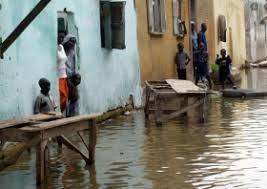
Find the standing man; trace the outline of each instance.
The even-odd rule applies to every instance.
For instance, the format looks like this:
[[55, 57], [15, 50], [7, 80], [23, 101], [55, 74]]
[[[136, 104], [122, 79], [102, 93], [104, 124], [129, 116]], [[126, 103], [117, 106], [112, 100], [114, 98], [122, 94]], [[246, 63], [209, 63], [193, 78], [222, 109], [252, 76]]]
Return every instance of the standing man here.
[[193, 51], [197, 51], [198, 49], [198, 36], [195, 25], [195, 22], [192, 21], [191, 24], [191, 37], [192, 41]]
[[72, 35], [68, 34], [65, 38], [62, 44], [64, 47], [64, 49], [68, 59], [66, 63], [66, 70], [68, 79], [72, 77], [72, 75], [76, 73], [77, 68], [76, 61], [76, 56], [75, 49], [76, 41], [76, 37]]
[[198, 49], [198, 36], [195, 25], [195, 22], [192, 21], [191, 24], [191, 36], [192, 42], [193, 58], [193, 62], [194, 76], [196, 76], [196, 60], [195, 56]]
[[206, 36], [207, 27], [206, 23], [202, 23], [201, 26], [201, 31], [199, 32], [198, 39], [198, 44], [199, 46], [202, 42], [204, 46], [204, 49], [207, 53], [208, 49], [208, 44]]
[[68, 34], [65, 38], [63, 44], [67, 57], [66, 68], [66, 72], [68, 80], [68, 86], [69, 90], [68, 101], [66, 112], [66, 116], [68, 117], [77, 116], [79, 113], [79, 96], [78, 85], [80, 84], [81, 80], [81, 76], [77, 72], [76, 51], [75, 53], [76, 38], [75, 36]]
[[209, 88], [212, 89], [212, 84], [209, 73], [208, 64], [208, 54], [206, 50], [205, 52], [205, 48], [203, 43], [200, 43], [199, 46], [199, 50], [196, 54], [196, 59], [197, 63], [196, 68], [197, 66], [197, 72], [195, 84], [196, 86], [201, 78], [202, 81], [204, 77], [205, 78], [206, 78], [209, 84]]

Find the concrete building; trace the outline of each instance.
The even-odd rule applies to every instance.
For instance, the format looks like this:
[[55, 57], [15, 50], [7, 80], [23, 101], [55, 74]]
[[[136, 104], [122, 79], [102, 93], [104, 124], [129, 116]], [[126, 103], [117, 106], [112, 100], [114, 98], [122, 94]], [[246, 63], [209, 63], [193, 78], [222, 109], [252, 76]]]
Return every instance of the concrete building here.
[[[4, 54], [4, 59], [0, 59], [0, 119], [5, 119], [33, 114], [33, 104], [35, 99], [39, 92], [38, 80], [42, 77], [48, 78], [52, 84], [52, 93], [58, 105], [59, 100], [56, 58], [57, 44], [57, 30], [59, 18], [65, 23], [69, 33], [77, 36], [78, 40], [77, 56], [79, 71], [82, 77], [82, 81], [79, 87], [80, 99], [80, 112], [83, 114], [94, 112], [103, 112], [123, 105], [128, 101], [129, 95], [133, 95], [135, 102], [138, 106], [141, 102], [140, 73], [138, 58], [136, 26], [136, 15], [133, 0], [125, 0], [126, 3], [118, 4], [122, 8], [119, 17], [123, 19], [120, 26], [120, 31], [112, 31], [113, 33], [107, 30], [103, 31], [101, 25], [102, 19], [102, 15], [107, 16], [107, 21], [102, 21], [112, 29], [117, 27], [111, 27], [113, 20], [109, 20], [113, 10], [118, 8], [116, 1], [112, 1], [106, 6], [99, 1], [91, 0], [76, 0], [74, 1], [64, 0], [58, 1], [51, 1], [48, 5], [28, 27]], [[29, 0], [25, 1], [9, 0], [0, 0], [0, 37], [4, 40], [33, 8], [41, 0]], [[115, 42], [113, 38], [119, 38], [123, 45]], [[112, 37], [109, 40], [107, 34]]]
[[210, 64], [215, 63], [216, 55], [220, 53], [220, 48], [226, 48], [228, 52], [232, 57], [234, 66], [238, 67], [244, 63], [246, 59], [245, 31], [244, 1], [240, 0], [200, 0], [191, 0], [191, 9], [192, 15], [197, 15], [194, 17], [197, 24], [199, 30], [201, 23], [206, 22], [208, 26], [207, 36], [208, 40], [208, 49], [210, 57]]
[[265, 0], [245, 0], [245, 9], [246, 31], [246, 39], [247, 55], [247, 59], [252, 62], [263, 59], [263, 58], [267, 57], [267, 1]]
[[[177, 49], [177, 42], [183, 42], [185, 47], [186, 52], [190, 53], [190, 36], [189, 1], [171, 0], [136, 0], [136, 8], [138, 24], [137, 28], [139, 52], [141, 71], [141, 77], [142, 81], [149, 80], [159, 80], [177, 77], [176, 68], [174, 60]], [[180, 21], [185, 21], [185, 25], [187, 29], [187, 34], [184, 33], [184, 29]], [[189, 69], [188, 74], [190, 79], [192, 75], [192, 69]], [[192, 66], [188, 67], [192, 68]]]

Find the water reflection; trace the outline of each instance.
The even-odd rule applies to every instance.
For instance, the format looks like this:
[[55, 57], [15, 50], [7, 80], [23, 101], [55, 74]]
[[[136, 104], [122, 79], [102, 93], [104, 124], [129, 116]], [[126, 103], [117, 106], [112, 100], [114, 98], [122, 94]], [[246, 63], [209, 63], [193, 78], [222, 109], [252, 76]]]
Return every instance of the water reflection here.
[[[156, 127], [153, 122], [146, 122], [142, 111], [135, 112], [130, 116], [126, 117], [122, 116], [115, 120], [109, 120], [99, 128], [95, 166], [87, 167], [80, 157], [67, 149], [58, 150], [56, 143], [50, 141], [50, 161], [49, 168], [50, 172], [47, 184], [40, 188], [94, 189], [137, 188], [174, 189], [178, 188], [185, 189], [196, 189], [213, 188], [217, 189], [234, 188], [244, 189], [251, 188], [266, 188], [267, 182], [267, 131], [266, 123], [267, 117], [267, 99], [251, 99], [247, 100], [213, 97], [209, 99], [209, 108], [206, 113], [207, 118], [205, 123], [197, 124], [184, 117], [170, 122], [161, 127]], [[35, 188], [35, 156], [33, 151], [30, 155], [25, 153], [17, 164], [0, 173], [0, 188], [20, 188], [31, 189]], [[253, 70], [249, 77], [253, 78], [258, 77], [260, 82], [251, 83], [251, 79], [244, 80], [243, 85], [259, 88], [267, 88], [264, 84], [267, 80], [265, 70]], [[71, 140], [86, 152], [78, 137], [72, 135]]]
[[261, 90], [266, 89], [267, 89], [267, 82], [264, 81], [267, 81], [267, 69], [262, 69], [254, 68], [249, 70], [244, 70], [242, 73], [242, 79], [241, 86], [242, 88], [257, 89]]

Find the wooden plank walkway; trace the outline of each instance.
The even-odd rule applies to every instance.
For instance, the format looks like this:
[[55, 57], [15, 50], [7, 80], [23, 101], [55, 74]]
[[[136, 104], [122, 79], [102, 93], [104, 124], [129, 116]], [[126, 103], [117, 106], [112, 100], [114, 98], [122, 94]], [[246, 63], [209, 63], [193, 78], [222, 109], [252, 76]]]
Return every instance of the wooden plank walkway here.
[[[22, 142], [26, 144], [24, 150], [32, 146], [37, 146], [36, 155], [36, 164], [37, 168], [36, 171], [37, 183], [40, 184], [44, 182], [46, 178], [46, 164], [48, 160], [48, 147], [47, 145], [49, 138], [55, 137], [59, 140], [68, 148], [73, 151], [77, 153], [84, 159], [87, 164], [93, 164], [95, 161], [95, 150], [97, 138], [97, 132], [96, 119], [102, 115], [100, 112], [95, 114], [83, 115], [69, 118], [65, 118], [61, 119], [63, 117], [58, 114], [51, 114], [47, 115], [41, 114], [19, 119], [2, 121], [0, 123], [0, 140], [7, 142]], [[77, 133], [80, 138], [88, 151], [88, 155], [83, 152], [69, 140], [64, 136], [67, 135], [73, 134]], [[80, 132], [85, 130], [89, 130], [89, 140], [87, 145], [84, 137]]]
[[182, 92], [178, 93], [165, 81], [145, 81], [146, 88], [146, 92], [145, 107], [144, 109], [146, 118], [149, 118], [149, 114], [154, 114], [156, 125], [160, 125], [164, 122], [166, 122], [177, 117], [182, 114], [185, 113], [191, 109], [197, 109], [199, 115], [200, 120], [204, 120], [203, 119], [204, 110], [203, 112], [204, 101], [206, 97], [209, 93], [205, 91], [186, 90], [186, 92]]

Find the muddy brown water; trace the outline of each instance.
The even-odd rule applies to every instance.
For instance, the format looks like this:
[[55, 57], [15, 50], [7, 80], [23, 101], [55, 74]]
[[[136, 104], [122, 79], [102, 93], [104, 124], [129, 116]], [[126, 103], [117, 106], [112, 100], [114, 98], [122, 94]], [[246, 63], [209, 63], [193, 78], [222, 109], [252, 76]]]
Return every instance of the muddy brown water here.
[[[146, 121], [142, 111], [133, 112], [130, 116], [122, 116], [114, 120], [110, 120], [102, 124], [98, 132], [98, 137], [95, 166], [87, 167], [80, 157], [65, 148], [59, 150], [56, 143], [50, 141], [50, 152], [49, 177], [46, 185], [38, 188], [95, 189], [139, 188], [144, 189], [204, 189], [208, 188], [223, 189], [253, 189], [258, 188], [263, 189], [267, 187], [267, 98], [241, 100], [243, 99], [230, 99], [213, 96], [208, 101], [209, 106], [206, 111], [206, 122], [202, 124], [195, 123], [183, 117], [165, 124], [161, 127], [154, 126], [153, 120]], [[35, 154], [33, 148], [31, 153], [26, 152], [16, 164], [6, 169], [0, 173], [0, 189], [33, 189], [37, 188], [35, 184]], [[252, 88], [267, 89], [267, 70], [259, 70], [255, 69], [244, 74], [242, 86]], [[85, 150], [77, 137], [73, 135], [71, 140]]]

